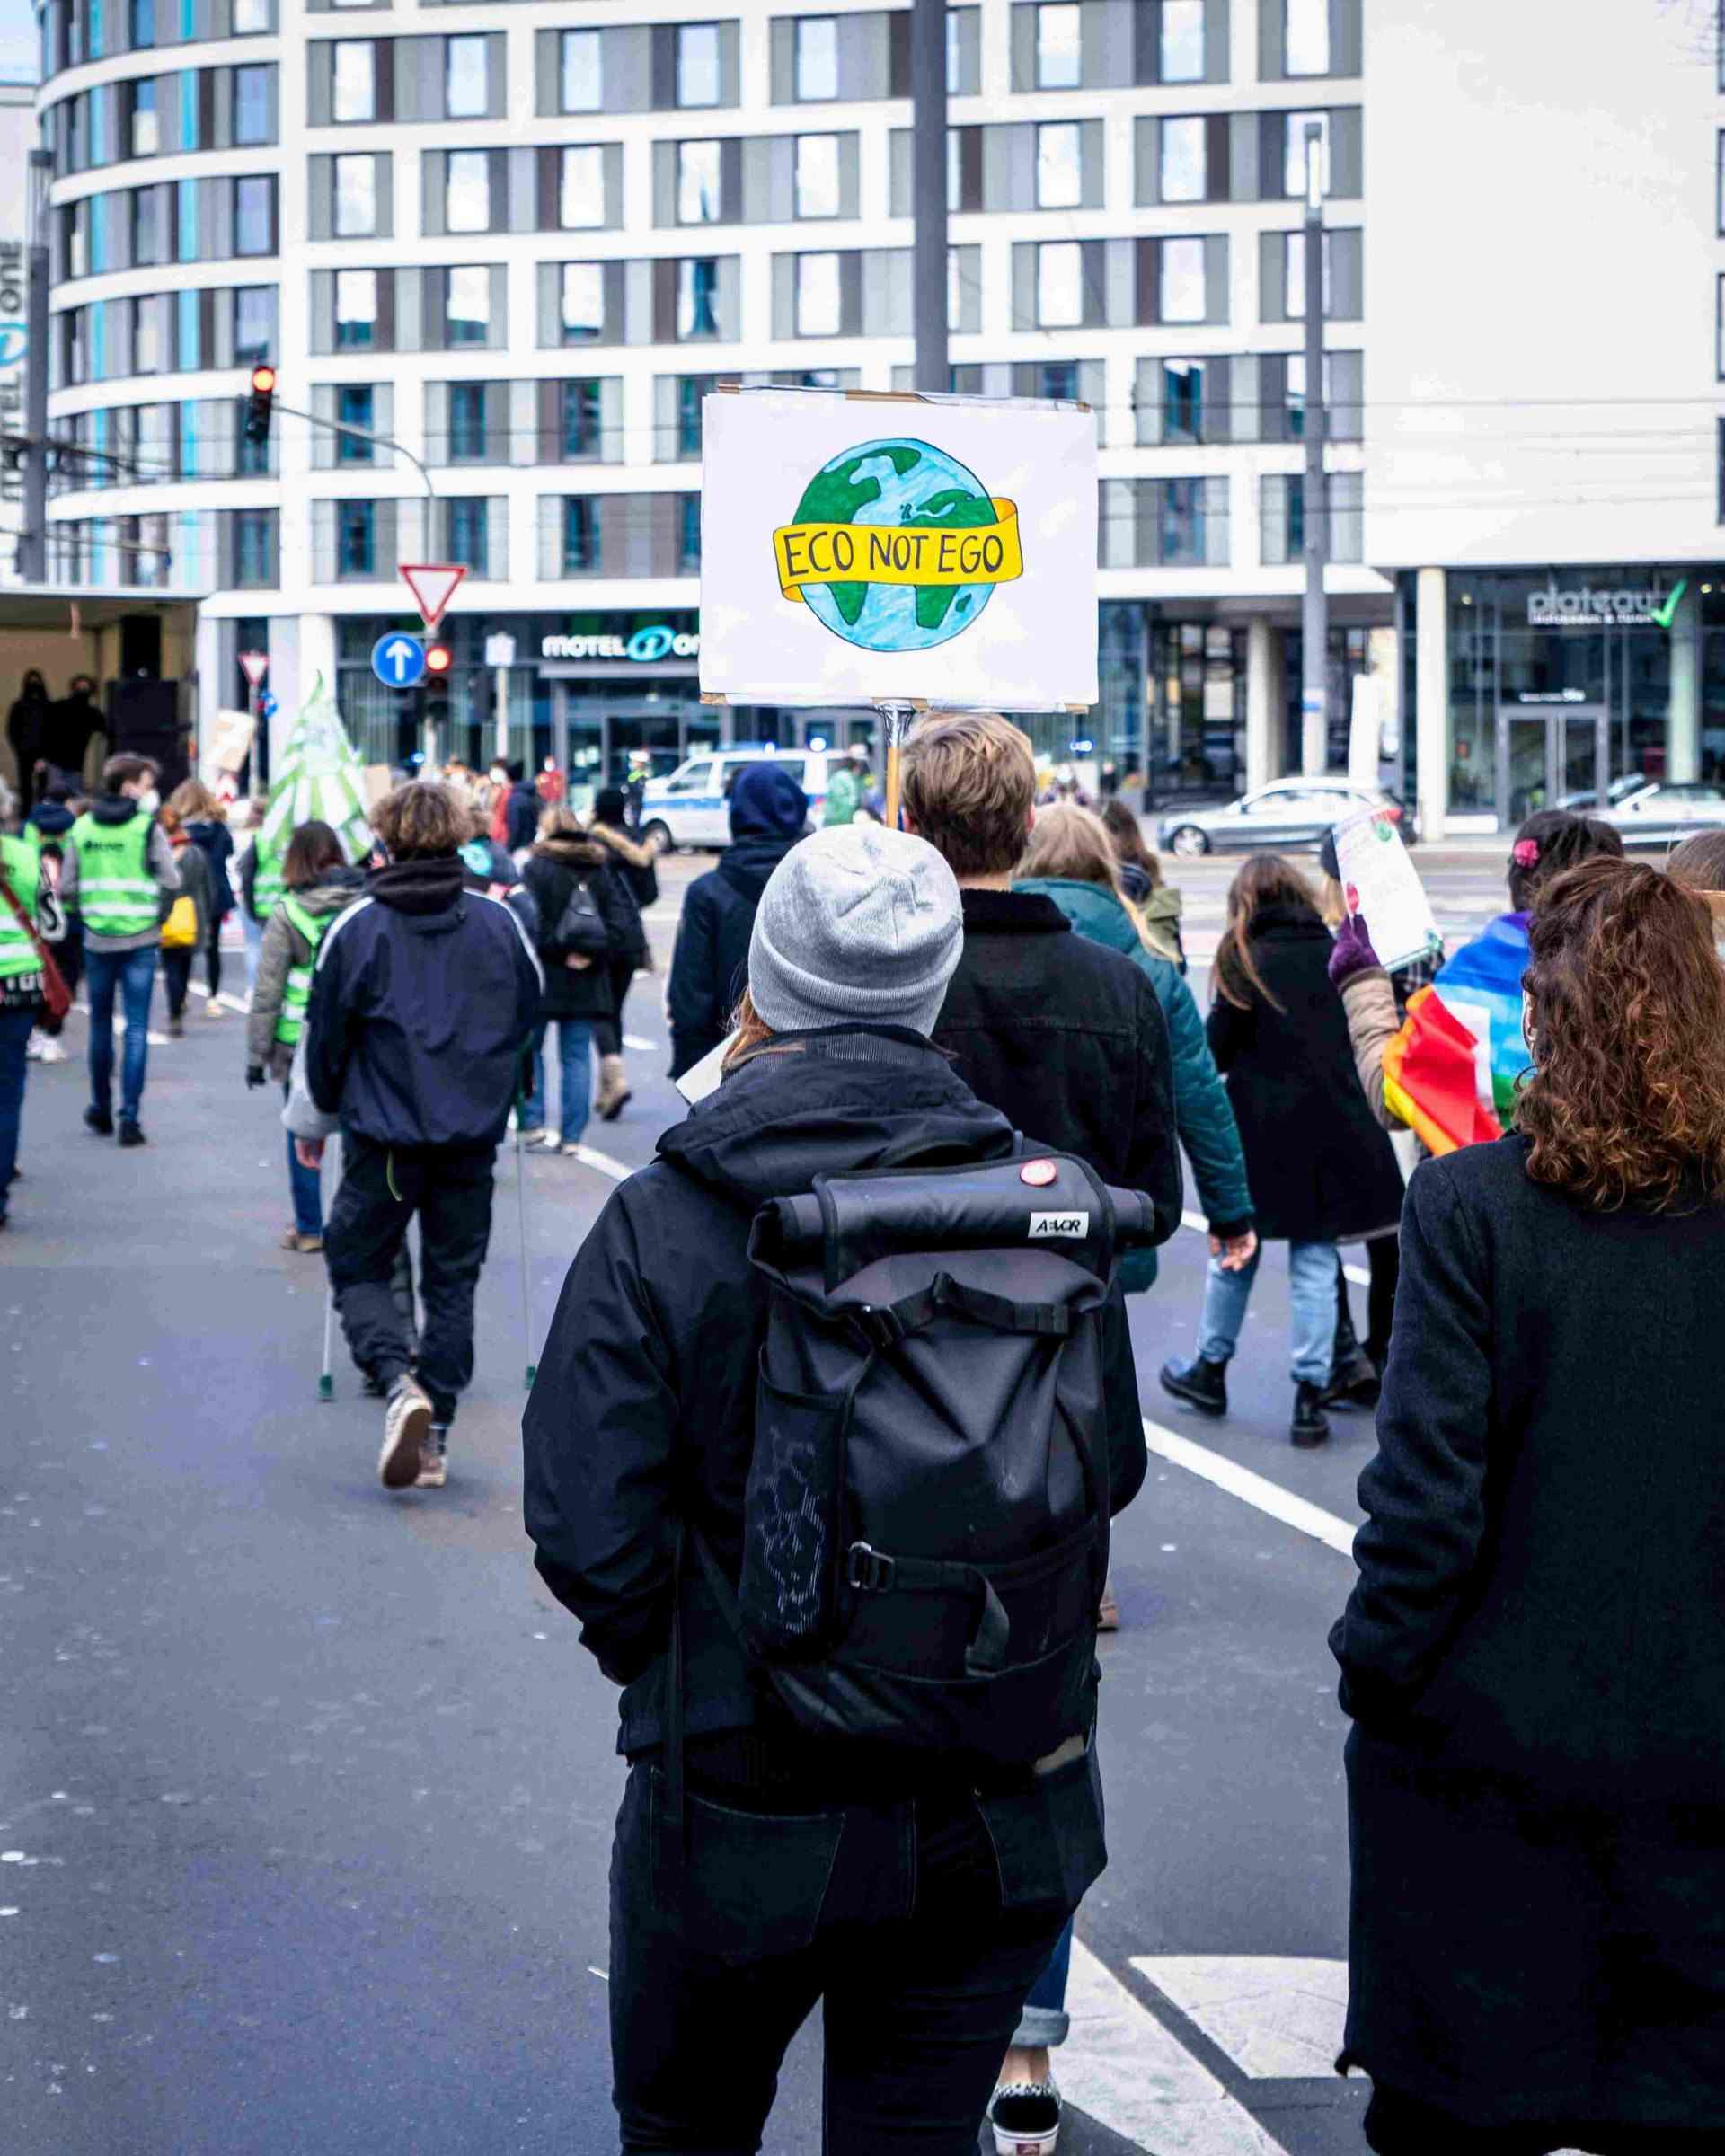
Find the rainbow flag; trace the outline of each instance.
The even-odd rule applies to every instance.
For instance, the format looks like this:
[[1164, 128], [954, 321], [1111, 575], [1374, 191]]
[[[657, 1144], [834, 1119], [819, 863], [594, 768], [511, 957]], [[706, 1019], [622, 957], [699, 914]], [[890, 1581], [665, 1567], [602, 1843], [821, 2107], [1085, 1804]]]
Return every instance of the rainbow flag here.
[[1431, 986], [1411, 998], [1404, 1025], [1384, 1051], [1385, 1102], [1436, 1153], [1498, 1137], [1513, 1115], [1517, 1082], [1530, 1063], [1523, 1027], [1521, 981], [1530, 956], [1526, 914], [1501, 915], [1439, 969]]

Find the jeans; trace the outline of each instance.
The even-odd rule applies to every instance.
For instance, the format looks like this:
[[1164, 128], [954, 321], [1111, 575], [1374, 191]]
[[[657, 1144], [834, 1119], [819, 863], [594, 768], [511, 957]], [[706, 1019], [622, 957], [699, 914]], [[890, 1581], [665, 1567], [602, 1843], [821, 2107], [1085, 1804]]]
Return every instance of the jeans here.
[[[287, 1132], [287, 1152], [295, 1228], [303, 1235], [322, 1236], [323, 1231], [321, 1169], [305, 1167], [297, 1158], [295, 1137]], [[285, 1100], [291, 1091], [290, 1086], [285, 1083], [282, 1090]]]
[[408, 1222], [417, 1211], [420, 1219], [421, 1299], [425, 1321], [418, 1349], [418, 1375], [430, 1399], [436, 1423], [447, 1427], [473, 1369], [473, 1312], [476, 1285], [489, 1246], [495, 1156], [492, 1149], [390, 1149], [344, 1133], [343, 1176], [331, 1209], [324, 1245], [329, 1278], [354, 1362], [387, 1387], [407, 1370], [413, 1355], [411, 1305], [405, 1311], [393, 1284]]
[[89, 939], [85, 948], [85, 967], [91, 1017], [89, 1066], [93, 1106], [104, 1114], [111, 1114], [114, 1056], [113, 1016], [116, 990], [119, 992], [126, 1025], [120, 1110], [122, 1120], [138, 1119], [147, 1066], [147, 1029], [157, 961], [156, 947], [114, 952], [105, 951], [98, 940]]
[[544, 1045], [552, 1024], [557, 1026], [560, 1068], [561, 1142], [564, 1144], [579, 1144], [588, 1119], [591, 1094], [591, 1053], [594, 1022], [587, 1019], [560, 1018], [539, 1021], [532, 1040], [532, 1091], [519, 1113], [523, 1129], [544, 1127], [547, 1118]]
[[242, 906], [239, 910], [244, 941], [248, 1000], [254, 991], [258, 968], [263, 927]]
[[0, 1011], [0, 1221], [6, 1217], [11, 1178], [15, 1166], [27, 1071], [27, 1046], [37, 1015], [31, 1008]]
[[611, 2015], [615, 2089], [624, 2155], [750, 2156], [758, 2149], [786, 2047], [818, 1999], [825, 2003], [824, 2151], [834, 2156], [975, 2156], [979, 2126], [1027, 1993], [1048, 1961], [1082, 1884], [1039, 1878], [1035, 1900], [996, 1847], [1013, 1848], [962, 1785], [896, 1804], [862, 1804], [789, 1816], [738, 1809], [688, 1792], [686, 1864], [677, 1891], [661, 1890], [665, 1784], [658, 1767], [642, 1761], [632, 1767], [617, 1825], [611, 1870]]
[[1029, 1993], [1013, 2040], [1014, 2046], [1026, 2049], [1054, 2048], [1065, 2043], [1070, 2031], [1070, 2017], [1065, 2010], [1074, 1928], [1070, 1920], [1057, 1944], [1049, 1963]]
[[[1338, 1257], [1334, 1241], [1289, 1241], [1291, 1373], [1296, 1381], [1324, 1385], [1331, 1377], [1337, 1308]], [[1199, 1331], [1199, 1353], [1208, 1361], [1225, 1363], [1234, 1353], [1261, 1254], [1261, 1248], [1247, 1266], [1236, 1273], [1225, 1272], [1216, 1259], [1210, 1260]]]

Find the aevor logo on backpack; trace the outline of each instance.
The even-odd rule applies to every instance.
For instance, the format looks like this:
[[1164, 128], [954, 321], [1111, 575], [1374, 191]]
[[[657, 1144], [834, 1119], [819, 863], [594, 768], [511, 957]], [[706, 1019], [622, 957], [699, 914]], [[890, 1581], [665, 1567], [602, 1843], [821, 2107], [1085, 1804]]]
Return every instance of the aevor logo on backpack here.
[[1054, 1239], [1084, 1240], [1090, 1233], [1090, 1215], [1088, 1211], [1073, 1212], [1033, 1212], [1030, 1217], [1029, 1240]]

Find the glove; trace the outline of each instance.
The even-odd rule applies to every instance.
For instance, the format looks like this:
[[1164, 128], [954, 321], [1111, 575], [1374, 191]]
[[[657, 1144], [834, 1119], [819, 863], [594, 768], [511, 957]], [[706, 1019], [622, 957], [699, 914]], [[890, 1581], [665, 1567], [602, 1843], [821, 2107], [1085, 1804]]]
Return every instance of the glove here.
[[251, 1065], [246, 1067], [245, 1081], [248, 1090], [262, 1087], [266, 1082], [266, 1075], [263, 1066], [256, 1065]]
[[1330, 979], [1338, 991], [1364, 972], [1380, 968], [1381, 962], [1372, 944], [1368, 928], [1362, 914], [1352, 914], [1345, 919], [1336, 937], [1327, 962]]

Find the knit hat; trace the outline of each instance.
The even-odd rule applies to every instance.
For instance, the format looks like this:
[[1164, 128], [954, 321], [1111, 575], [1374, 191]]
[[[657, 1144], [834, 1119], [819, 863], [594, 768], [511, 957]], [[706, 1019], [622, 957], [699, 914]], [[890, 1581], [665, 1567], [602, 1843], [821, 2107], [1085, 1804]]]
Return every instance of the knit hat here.
[[757, 1016], [775, 1033], [861, 1021], [900, 1026], [932, 1034], [961, 952], [964, 928], [959, 888], [944, 859], [922, 839], [865, 821], [823, 829], [792, 847], [765, 884], [756, 918], [749, 951], [749, 991]]

